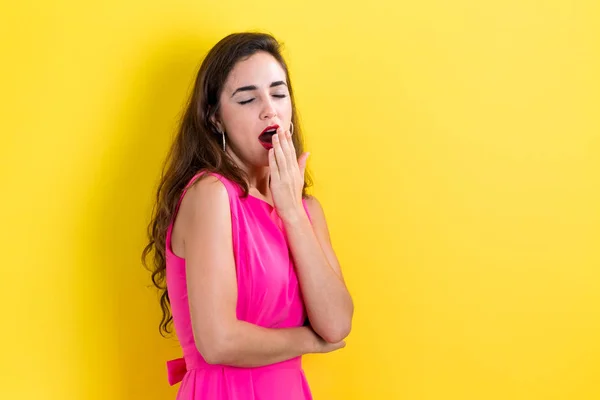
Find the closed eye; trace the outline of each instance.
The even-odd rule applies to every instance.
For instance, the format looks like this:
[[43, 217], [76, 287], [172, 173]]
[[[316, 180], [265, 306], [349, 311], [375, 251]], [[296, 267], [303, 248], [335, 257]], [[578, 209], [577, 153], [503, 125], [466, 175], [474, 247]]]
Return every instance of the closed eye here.
[[[238, 104], [242, 105], [247, 104], [253, 101], [255, 99], [253, 98], [243, 101], [239, 101]], [[274, 94], [273, 97], [278, 98], [284, 98], [288, 96], [284, 94], [283, 94]]]

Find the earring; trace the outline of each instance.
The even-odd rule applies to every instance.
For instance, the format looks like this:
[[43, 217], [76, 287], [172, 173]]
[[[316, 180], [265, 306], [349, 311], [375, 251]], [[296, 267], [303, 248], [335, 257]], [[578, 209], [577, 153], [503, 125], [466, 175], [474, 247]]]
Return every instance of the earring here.
[[294, 126], [292, 121], [290, 121], [291, 126], [290, 127], [290, 135], [293, 135], [294, 130]]
[[226, 144], [225, 133], [219, 129], [217, 129], [218, 133], [221, 134], [222, 138], [222, 143], [223, 151], [227, 150], [226, 149]]

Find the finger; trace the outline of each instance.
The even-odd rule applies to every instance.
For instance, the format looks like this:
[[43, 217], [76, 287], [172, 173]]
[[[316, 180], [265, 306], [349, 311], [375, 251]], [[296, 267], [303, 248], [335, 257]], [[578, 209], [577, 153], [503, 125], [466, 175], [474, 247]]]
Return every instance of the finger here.
[[279, 130], [273, 137], [273, 147], [277, 164], [278, 169], [280, 174], [287, 169], [286, 161], [286, 157], [283, 150], [281, 143], [281, 134]]
[[280, 177], [275, 157], [275, 153], [273, 148], [270, 148], [268, 152], [269, 165], [271, 178], [272, 181], [277, 181], [281, 178]]
[[289, 153], [288, 160], [290, 167], [294, 169], [294, 170], [298, 170], [299, 169], [297, 156], [292, 137], [291, 133], [288, 129], [285, 134], [287, 143], [289, 149]]
[[290, 162], [290, 151], [289, 144], [287, 136], [287, 131], [282, 129], [279, 133], [278, 131], [279, 138], [279, 142], [281, 146], [281, 148], [285, 157], [285, 160], [288, 167], [291, 167], [292, 165]]

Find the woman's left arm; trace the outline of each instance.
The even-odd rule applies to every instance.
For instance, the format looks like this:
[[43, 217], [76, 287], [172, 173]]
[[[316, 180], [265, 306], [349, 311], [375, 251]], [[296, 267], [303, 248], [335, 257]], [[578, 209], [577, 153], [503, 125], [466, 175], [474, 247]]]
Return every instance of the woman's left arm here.
[[341, 341], [350, 333], [354, 308], [352, 300], [344, 281], [339, 263], [332, 247], [323, 209], [314, 197], [306, 201], [311, 216], [312, 225], [302, 201], [305, 170], [308, 152], [297, 158], [290, 132], [279, 128], [273, 139], [273, 148], [269, 150], [270, 185], [277, 211], [284, 225], [291, 253], [295, 263], [296, 271], [311, 327], [321, 338], [330, 343], [336, 343]]
[[332, 246], [324, 212], [317, 198], [311, 197], [305, 200], [312, 221], [312, 225], [303, 207], [282, 217], [291, 252], [295, 262], [296, 270], [311, 326], [316, 333], [328, 342], [333, 343], [341, 341], [350, 333], [354, 308], [352, 299], [345, 284], [339, 262]]

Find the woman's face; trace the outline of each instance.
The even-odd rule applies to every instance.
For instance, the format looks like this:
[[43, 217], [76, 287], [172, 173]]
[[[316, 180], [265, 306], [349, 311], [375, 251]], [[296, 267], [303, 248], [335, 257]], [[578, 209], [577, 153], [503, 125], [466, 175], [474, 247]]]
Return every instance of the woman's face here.
[[268, 166], [269, 135], [261, 136], [268, 127], [280, 126], [285, 130], [289, 130], [292, 114], [292, 106], [288, 91], [286, 74], [277, 60], [269, 54], [264, 52], [258, 52], [247, 59], [237, 63], [226, 80], [220, 99], [220, 109], [219, 114], [215, 122], [220, 129], [226, 133], [226, 141], [227, 151], [231, 153], [247, 166]]

